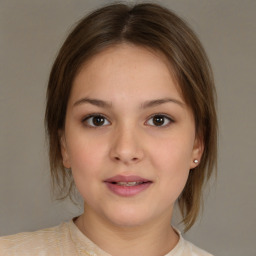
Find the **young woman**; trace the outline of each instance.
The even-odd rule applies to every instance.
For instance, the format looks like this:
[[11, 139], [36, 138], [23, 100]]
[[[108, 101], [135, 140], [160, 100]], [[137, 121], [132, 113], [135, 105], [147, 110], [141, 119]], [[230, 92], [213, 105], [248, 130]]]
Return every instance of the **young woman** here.
[[179, 231], [170, 225], [176, 201], [182, 214], [186, 232], [193, 224], [199, 212], [203, 185], [211, 177], [216, 161], [216, 149], [217, 125], [214, 98], [215, 90], [210, 66], [200, 42], [188, 26], [172, 12], [156, 4], [140, 4], [130, 7], [124, 4], [113, 4], [97, 10], [80, 21], [68, 37], [61, 48], [51, 71], [47, 92], [46, 125], [49, 138], [49, 151], [52, 177], [56, 187], [60, 189], [63, 197], [72, 196], [74, 183], [84, 200], [84, 213], [68, 222], [52, 228], [0, 238], [0, 255], [103, 255], [124, 256], [128, 255], [167, 256], [204, 256], [210, 254], [183, 239]]

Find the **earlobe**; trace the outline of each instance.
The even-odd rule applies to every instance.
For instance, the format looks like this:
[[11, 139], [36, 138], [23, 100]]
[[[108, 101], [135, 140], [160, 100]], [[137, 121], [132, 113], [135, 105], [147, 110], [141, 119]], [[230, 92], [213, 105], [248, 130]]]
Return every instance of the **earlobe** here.
[[61, 149], [62, 160], [63, 162], [63, 166], [68, 169], [71, 168], [70, 161], [69, 162], [69, 157], [67, 149], [66, 141], [65, 136], [63, 131], [60, 131], [59, 133], [59, 137]]
[[192, 169], [198, 166], [200, 163], [201, 158], [204, 150], [204, 146], [203, 139], [199, 138], [196, 138], [194, 144], [192, 155], [191, 163], [190, 165], [190, 169]]

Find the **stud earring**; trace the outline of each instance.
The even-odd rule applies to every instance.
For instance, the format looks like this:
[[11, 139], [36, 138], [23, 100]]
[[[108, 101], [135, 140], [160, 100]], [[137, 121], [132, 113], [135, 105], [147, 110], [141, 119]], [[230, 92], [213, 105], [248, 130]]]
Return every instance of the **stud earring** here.
[[196, 158], [193, 162], [197, 164], [199, 162]]

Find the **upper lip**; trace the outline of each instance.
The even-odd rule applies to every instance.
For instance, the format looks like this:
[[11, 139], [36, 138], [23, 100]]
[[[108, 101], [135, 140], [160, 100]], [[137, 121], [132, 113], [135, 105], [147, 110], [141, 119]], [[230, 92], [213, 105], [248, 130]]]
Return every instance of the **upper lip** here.
[[131, 175], [129, 176], [118, 175], [111, 177], [103, 181], [106, 182], [112, 183], [121, 182], [153, 182], [150, 180], [146, 179], [139, 176]]

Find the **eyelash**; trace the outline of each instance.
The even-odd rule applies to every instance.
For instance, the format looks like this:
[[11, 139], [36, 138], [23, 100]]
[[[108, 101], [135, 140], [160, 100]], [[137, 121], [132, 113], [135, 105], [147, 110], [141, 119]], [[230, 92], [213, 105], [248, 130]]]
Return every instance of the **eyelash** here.
[[155, 117], [160, 117], [165, 119], [164, 123], [167, 119], [168, 123], [167, 124], [161, 125], [160, 126], [154, 125], [150, 125], [150, 126], [162, 128], [168, 127], [170, 124], [175, 122], [169, 115], [162, 113], [158, 113], [151, 115], [147, 120], [145, 123], [146, 123], [150, 120]]
[[[105, 115], [94, 113], [96, 114], [92, 114], [85, 116], [82, 120], [82, 122], [86, 127], [91, 128], [100, 128], [102, 125], [101, 126], [96, 126], [95, 124], [95, 126], [88, 124], [88, 120], [92, 118], [92, 119], [96, 117], [103, 118], [105, 122], [106, 120], [110, 123], [109, 124], [111, 123], [107, 120], [109, 119], [104, 116]], [[107, 126], [105, 125], [103, 125], [103, 126]]]
[[[82, 123], [85, 124], [86, 127], [91, 128], [99, 128], [103, 126], [106, 126], [106, 123], [105, 125], [101, 125], [97, 126], [97, 125], [88, 124], [88, 120], [92, 119], [96, 117], [98, 117], [104, 119], [104, 124], [106, 120], [108, 123], [107, 125], [111, 124], [110, 120], [109, 122], [108, 119], [108, 118], [101, 114], [94, 113], [96, 114], [91, 114], [86, 116], [82, 119]], [[159, 117], [164, 119], [164, 124], [167, 120], [168, 123], [163, 125], [152, 125], [150, 124], [149, 126], [157, 127], [162, 128], [168, 127], [170, 124], [175, 122], [169, 115], [161, 113], [157, 113], [150, 116], [145, 123], [146, 125], [152, 118], [157, 117]]]

